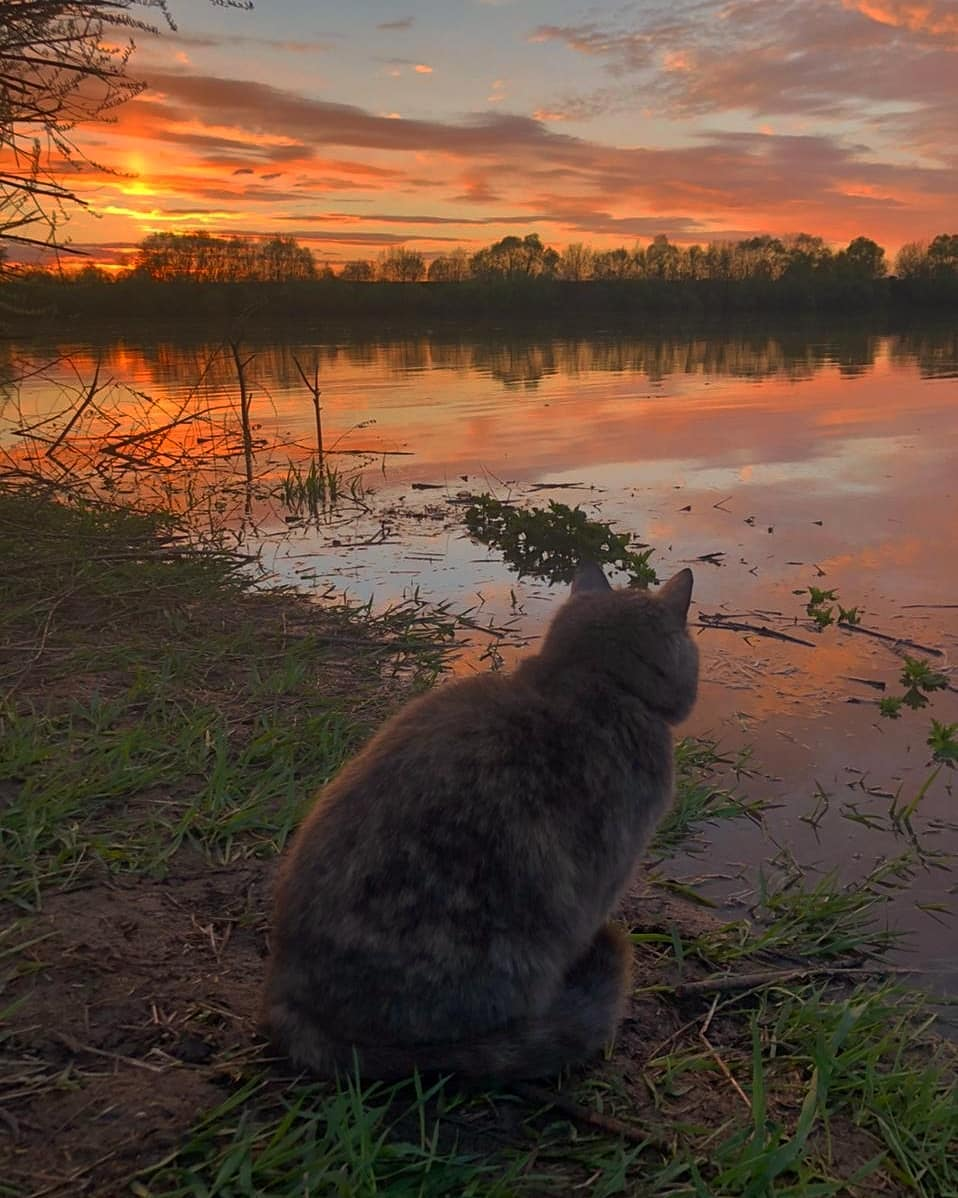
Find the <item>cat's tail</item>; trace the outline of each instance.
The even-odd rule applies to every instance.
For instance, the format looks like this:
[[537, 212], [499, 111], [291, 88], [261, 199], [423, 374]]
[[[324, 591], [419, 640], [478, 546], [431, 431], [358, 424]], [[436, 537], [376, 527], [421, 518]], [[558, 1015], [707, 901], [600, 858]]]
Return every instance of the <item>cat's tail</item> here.
[[588, 954], [573, 968], [554, 1004], [541, 1017], [517, 1021], [468, 1040], [439, 1044], [357, 1043], [338, 1039], [314, 1022], [309, 1011], [284, 999], [272, 1002], [264, 1015], [273, 1043], [297, 1065], [323, 1077], [354, 1074], [370, 1079], [397, 1080], [411, 1075], [416, 1068], [423, 1073], [452, 1073], [472, 1079], [518, 1080], [553, 1076], [568, 1066], [581, 1064], [596, 1056], [613, 1037], [622, 1013], [631, 973], [632, 944], [618, 928], [602, 928]]

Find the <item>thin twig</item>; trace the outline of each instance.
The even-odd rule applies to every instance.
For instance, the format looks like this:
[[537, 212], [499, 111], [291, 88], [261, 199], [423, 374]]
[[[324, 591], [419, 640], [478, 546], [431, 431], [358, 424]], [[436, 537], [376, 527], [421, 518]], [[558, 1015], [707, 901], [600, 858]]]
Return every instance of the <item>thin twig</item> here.
[[726, 621], [718, 617], [709, 617], [704, 613], [700, 613], [700, 622], [693, 623], [689, 626], [707, 629], [715, 629], [742, 632], [809, 647], [816, 647], [815, 643], [764, 626], [760, 626], [747, 623]]
[[62, 1032], [54, 1033], [54, 1038], [65, 1046], [68, 1050], [76, 1055], [89, 1054], [142, 1069], [154, 1073], [162, 1073], [168, 1070], [168, 1066], [159, 1066], [128, 1056], [107, 1051], [88, 1045], [81, 1044]]
[[544, 1087], [532, 1083], [516, 1082], [510, 1084], [509, 1088], [520, 1097], [531, 1103], [548, 1105], [583, 1124], [647, 1147], [669, 1148], [673, 1141], [663, 1133], [652, 1130], [645, 1131], [612, 1116], [608, 1116], [580, 1104], [563, 1095], [555, 1093]]
[[71, 418], [52, 444], [46, 451], [47, 457], [54, 457], [55, 451], [61, 444], [76, 424], [82, 414], [93, 401], [99, 389], [99, 379], [101, 362], [98, 358], [91, 383], [84, 397], [77, 407]]
[[314, 409], [315, 416], [317, 443], [317, 452], [319, 468], [323, 469], [324, 453], [324, 443], [320, 399], [318, 356], [314, 356], [314, 368], [312, 382], [307, 375], [297, 356], [293, 354], [293, 360], [299, 374], [310, 393]]
[[943, 651], [902, 637], [898, 637], [854, 624], [839, 621], [839, 627], [845, 631], [866, 635], [896, 646], [905, 646], [938, 657], [944, 656]]
[[676, 998], [689, 997], [693, 995], [737, 992], [814, 977], [872, 976], [890, 973], [913, 973], [914, 970], [893, 968], [885, 966], [875, 967], [812, 966], [780, 970], [757, 971], [749, 973], [717, 975], [702, 979], [681, 983], [670, 989]]
[[245, 359], [241, 359], [238, 342], [229, 342], [237, 373], [240, 390], [240, 415], [247, 485], [251, 487], [254, 481], [253, 458], [253, 442], [250, 416], [252, 396], [248, 386], [245, 371], [256, 355], [251, 355]]

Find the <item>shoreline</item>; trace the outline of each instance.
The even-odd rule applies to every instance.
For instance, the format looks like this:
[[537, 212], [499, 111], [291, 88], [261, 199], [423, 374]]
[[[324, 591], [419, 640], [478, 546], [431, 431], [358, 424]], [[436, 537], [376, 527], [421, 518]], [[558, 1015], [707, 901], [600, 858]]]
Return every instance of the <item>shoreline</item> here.
[[173, 1198], [246, 1170], [257, 1193], [327, 1192], [335, 1177], [348, 1177], [357, 1195], [372, 1177], [382, 1193], [477, 1194], [564, 1194], [586, 1182], [687, 1193], [745, 1194], [755, 1184], [831, 1185], [830, 1193], [942, 1194], [958, 1182], [958, 1049], [934, 1036], [932, 1007], [898, 987], [902, 977], [880, 960], [883, 937], [875, 894], [821, 883], [773, 892], [750, 919], [723, 923], [667, 876], [669, 853], [713, 818], [755, 818], [734, 801], [707, 752], [695, 745], [679, 760], [679, 796], [667, 838], [622, 914], [636, 945], [636, 991], [612, 1057], [546, 1091], [461, 1093], [453, 1086], [323, 1087], [286, 1077], [254, 1039], [252, 1022], [267, 939], [267, 899], [274, 863], [311, 793], [406, 694], [436, 681], [455, 634], [448, 617], [421, 609], [377, 619], [364, 609], [319, 605], [287, 590], [259, 590], [226, 548], [192, 549], [172, 518], [58, 501], [53, 493], [0, 488], [0, 539], [10, 568], [0, 586], [5, 753], [0, 788], [5, 830], [2, 1039], [0, 1174], [30, 1196], [80, 1193]]

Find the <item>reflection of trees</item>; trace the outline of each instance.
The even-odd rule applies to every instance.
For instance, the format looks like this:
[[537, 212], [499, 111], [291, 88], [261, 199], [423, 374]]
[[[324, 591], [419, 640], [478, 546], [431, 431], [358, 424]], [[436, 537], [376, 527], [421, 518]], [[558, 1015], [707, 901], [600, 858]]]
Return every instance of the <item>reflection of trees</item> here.
[[[844, 375], [859, 375], [873, 368], [877, 356], [886, 344], [895, 363], [916, 363], [926, 375], [954, 373], [958, 352], [958, 333], [951, 330], [904, 333], [888, 339], [861, 331], [825, 335], [802, 331], [714, 336], [649, 335], [642, 337], [609, 334], [595, 337], [465, 337], [461, 334], [382, 337], [360, 331], [331, 340], [289, 344], [265, 340], [266, 334], [244, 339], [244, 351], [255, 354], [251, 369], [253, 384], [265, 398], [274, 391], [297, 392], [302, 386], [292, 358], [318, 363], [321, 388], [325, 377], [360, 382], [366, 371], [397, 378], [433, 369], [462, 375], [475, 372], [493, 378], [508, 388], [533, 388], [548, 376], [584, 377], [593, 374], [637, 375], [658, 382], [678, 374], [757, 380], [769, 378], [808, 379], [827, 366], [835, 364]], [[104, 349], [102, 367], [118, 379], [144, 390], [178, 395], [194, 388], [207, 395], [232, 395], [236, 388], [235, 367], [221, 342], [192, 342], [171, 338], [149, 342], [119, 341]], [[93, 370], [95, 351], [85, 350], [73, 356]]]
[[922, 377], [958, 377], [958, 331], [953, 326], [948, 328], [914, 330], [890, 337], [890, 358], [897, 365], [917, 365]]
[[411, 337], [393, 341], [379, 347], [378, 361], [389, 372], [399, 374], [425, 370], [431, 365], [429, 339], [424, 337]]
[[566, 343], [558, 342], [533, 343], [529, 342], [505, 342], [477, 343], [473, 352], [473, 369], [488, 374], [508, 388], [534, 389], [543, 377], [562, 371], [560, 364]]

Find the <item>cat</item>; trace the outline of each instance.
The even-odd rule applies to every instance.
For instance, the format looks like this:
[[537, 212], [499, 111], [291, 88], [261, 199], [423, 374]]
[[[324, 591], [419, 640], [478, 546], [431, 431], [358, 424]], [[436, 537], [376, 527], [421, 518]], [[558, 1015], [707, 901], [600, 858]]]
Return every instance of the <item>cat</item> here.
[[297, 1065], [323, 1077], [357, 1069], [366, 1078], [397, 1079], [418, 1070], [501, 1080], [541, 1077], [587, 1061], [614, 1037], [630, 987], [633, 946], [610, 916], [672, 795], [671, 727], [689, 714], [696, 698], [699, 656], [686, 628], [693, 578], [685, 568], [656, 591], [611, 588], [601, 568], [591, 563], [579, 567], [570, 596], [555, 614], [537, 654], [526, 658], [511, 675], [494, 673], [449, 683], [407, 703], [320, 793], [279, 871], [262, 1024], [276, 1047]]

